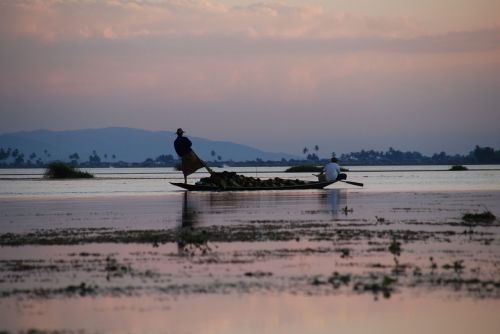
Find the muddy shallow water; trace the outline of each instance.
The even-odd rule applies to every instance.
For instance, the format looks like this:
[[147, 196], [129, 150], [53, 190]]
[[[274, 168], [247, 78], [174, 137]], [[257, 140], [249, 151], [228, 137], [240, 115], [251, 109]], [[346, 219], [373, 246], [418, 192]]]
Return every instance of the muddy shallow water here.
[[[127, 180], [138, 185], [139, 193], [66, 196], [58, 195], [0, 195], [0, 331], [15, 333], [36, 329], [44, 333], [226, 333], [285, 332], [329, 333], [333, 331], [356, 333], [419, 333], [423, 331], [449, 333], [498, 333], [500, 326], [497, 310], [500, 305], [500, 221], [468, 223], [462, 220], [463, 213], [478, 213], [487, 209], [500, 217], [500, 189], [483, 189], [479, 186], [467, 191], [447, 188], [442, 183], [432, 190], [415, 189], [409, 180], [406, 191], [375, 186], [395, 172], [369, 174], [373, 185], [364, 189], [338, 185], [322, 191], [206, 193], [187, 193], [174, 190], [156, 194], [139, 192], [145, 186], [142, 179]], [[36, 180], [58, 188], [61, 184]], [[496, 178], [499, 171], [487, 171]]]

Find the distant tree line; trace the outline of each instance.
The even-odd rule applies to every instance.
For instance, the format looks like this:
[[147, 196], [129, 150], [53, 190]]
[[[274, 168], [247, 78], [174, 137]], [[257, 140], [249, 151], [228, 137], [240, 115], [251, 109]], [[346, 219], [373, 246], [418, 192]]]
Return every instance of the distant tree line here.
[[[500, 164], [500, 150], [496, 150], [490, 147], [476, 147], [466, 155], [449, 155], [443, 152], [427, 156], [415, 151], [400, 151], [391, 147], [386, 151], [364, 150], [343, 154], [338, 157], [332, 152], [332, 156], [337, 157], [342, 165], [434, 165], [438, 164], [445, 165], [468, 164]], [[142, 162], [130, 162], [118, 161], [117, 155], [104, 153], [101, 157], [94, 149], [85, 161], [76, 152], [68, 156], [66, 162], [75, 167], [175, 167], [179, 162], [179, 157], [169, 154], [160, 155], [155, 158], [148, 158]], [[221, 156], [212, 150], [211, 153], [212, 161], [206, 161], [210, 166], [220, 166], [224, 165], [231, 166], [291, 166], [305, 164], [314, 164], [319, 165], [326, 164], [331, 158], [318, 158], [319, 147], [315, 145], [315, 152], [311, 153], [306, 146], [303, 150], [304, 158], [300, 159], [263, 160], [259, 158], [253, 160], [241, 161], [223, 160]], [[28, 155], [15, 148], [6, 148], [0, 147], [0, 168], [43, 168], [53, 160], [48, 150], [44, 150], [42, 154], [38, 155], [34, 152]]]
[[358, 152], [343, 154], [338, 158], [342, 164], [349, 165], [429, 165], [467, 164], [500, 164], [500, 150], [495, 150], [490, 147], [480, 147], [476, 145], [474, 149], [465, 155], [449, 155], [444, 152], [436, 153], [431, 156], [427, 156], [415, 151], [409, 151], [405, 152], [397, 150], [391, 147], [386, 151], [362, 150]]
[[[336, 157], [342, 165], [445, 165], [472, 164], [500, 164], [500, 150], [495, 150], [490, 147], [481, 147], [477, 146], [466, 155], [449, 155], [444, 152], [436, 153], [431, 156], [427, 156], [415, 151], [408, 151], [406, 152], [390, 148], [386, 151], [364, 150], [343, 154], [337, 156], [335, 152], [331, 153], [332, 157]], [[264, 161], [260, 159], [239, 162], [225, 161], [224, 164], [231, 166], [292, 166], [304, 164], [309, 164], [322, 165], [328, 163], [331, 159], [322, 159], [318, 157], [317, 153], [310, 153], [306, 146], [303, 150], [305, 157], [304, 159], [281, 159], [281, 161]], [[318, 152], [318, 146], [315, 144], [315, 151]]]

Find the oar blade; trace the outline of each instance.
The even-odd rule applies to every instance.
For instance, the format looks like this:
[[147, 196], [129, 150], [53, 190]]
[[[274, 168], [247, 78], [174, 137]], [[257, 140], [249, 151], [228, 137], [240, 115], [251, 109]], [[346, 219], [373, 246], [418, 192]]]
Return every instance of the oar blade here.
[[340, 181], [342, 182], [353, 185], [361, 187], [362, 187], [365, 185], [362, 183], [350, 181], [342, 180]]

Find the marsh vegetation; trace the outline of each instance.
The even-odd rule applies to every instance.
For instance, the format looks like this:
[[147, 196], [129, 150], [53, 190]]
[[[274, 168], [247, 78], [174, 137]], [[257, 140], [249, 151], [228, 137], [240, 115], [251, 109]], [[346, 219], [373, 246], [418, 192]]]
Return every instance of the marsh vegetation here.
[[454, 165], [448, 170], [453, 171], [467, 171], [468, 169], [467, 167], [460, 165]]
[[57, 161], [49, 164], [46, 169], [44, 174], [45, 178], [54, 179], [58, 179], [91, 178], [95, 177], [91, 173], [80, 171], [80, 170], [69, 165], [63, 162]]

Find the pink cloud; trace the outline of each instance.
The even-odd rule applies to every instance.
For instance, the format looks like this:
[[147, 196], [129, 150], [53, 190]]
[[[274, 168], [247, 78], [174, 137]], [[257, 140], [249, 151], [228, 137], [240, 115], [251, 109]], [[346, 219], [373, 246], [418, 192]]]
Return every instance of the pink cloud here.
[[232, 7], [213, 1], [204, 0], [150, 1], [125, 1], [115, 0], [91, 2], [77, 1], [29, 1], [22, 0], [14, 2], [5, 2], [1, 4], [4, 33], [11, 36], [31, 36], [47, 41], [61, 39], [88, 38], [94, 36], [108, 38], [126, 38], [147, 35], [159, 35], [242, 34], [254, 37], [306, 37], [310, 38], [366, 35], [373, 36], [407, 36], [416, 34], [421, 27], [413, 20], [407, 17], [366, 17], [353, 14], [328, 11], [320, 6], [302, 5], [288, 5], [283, 2], [268, 2]]

